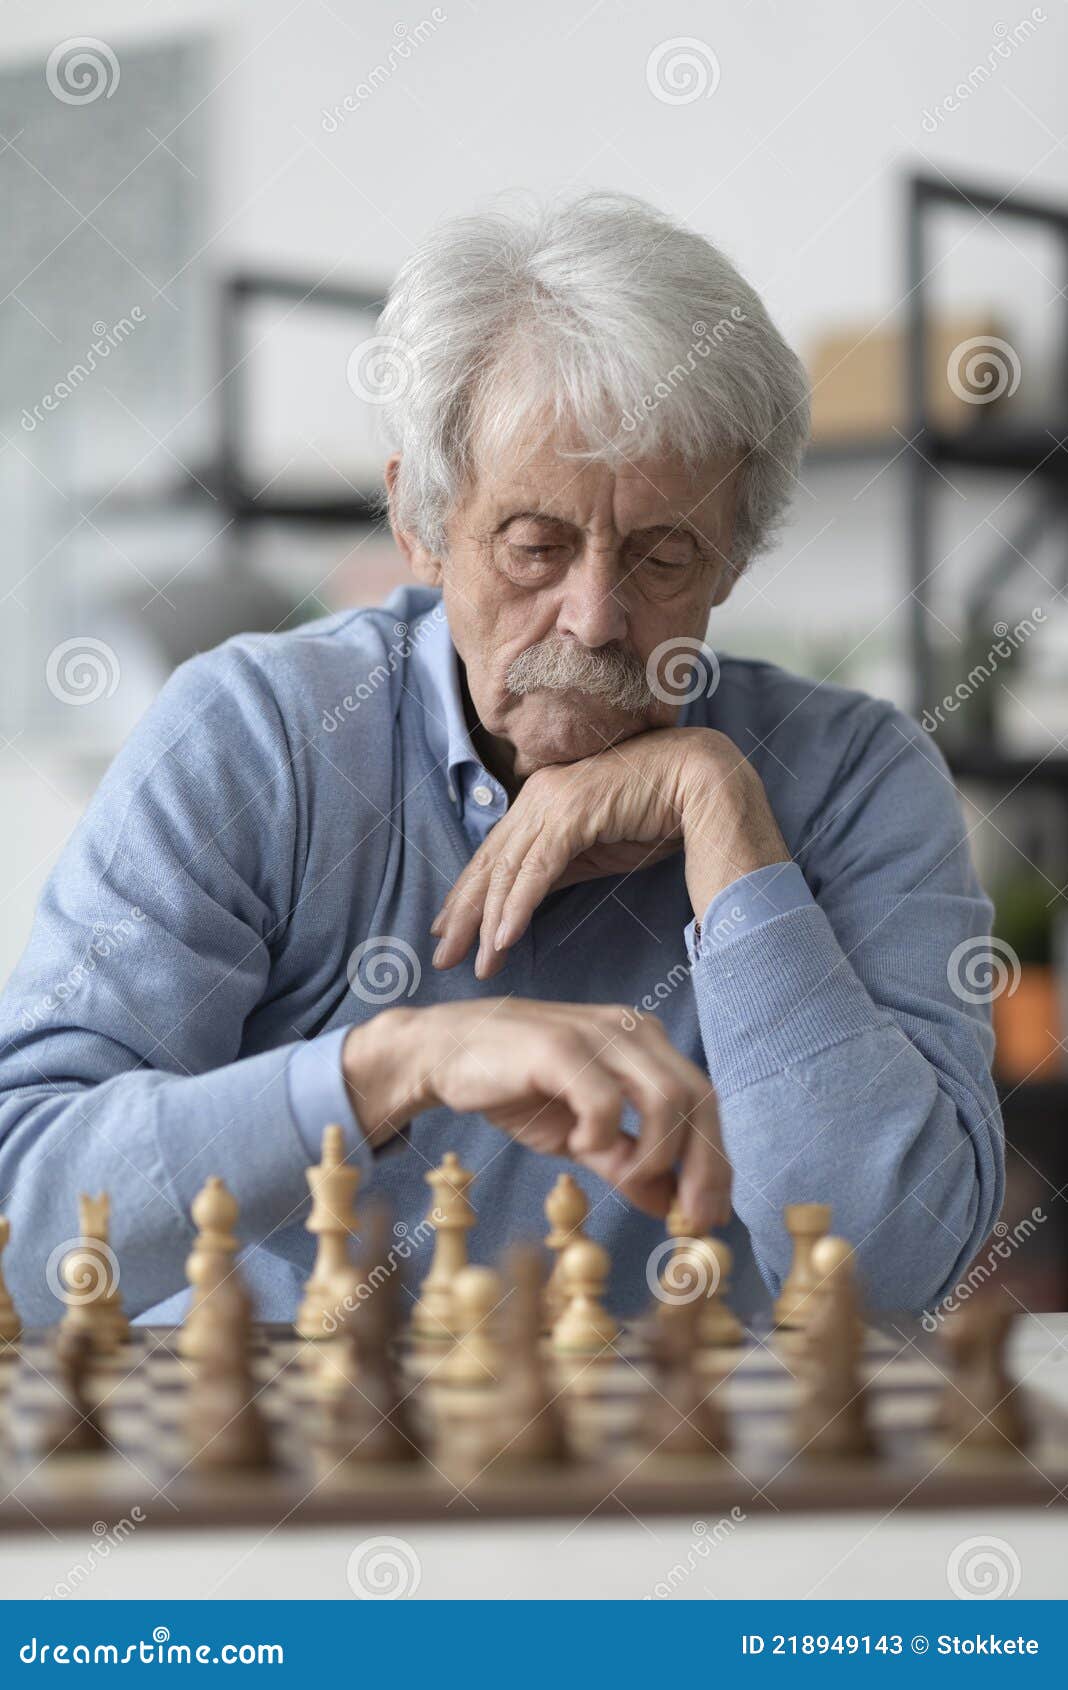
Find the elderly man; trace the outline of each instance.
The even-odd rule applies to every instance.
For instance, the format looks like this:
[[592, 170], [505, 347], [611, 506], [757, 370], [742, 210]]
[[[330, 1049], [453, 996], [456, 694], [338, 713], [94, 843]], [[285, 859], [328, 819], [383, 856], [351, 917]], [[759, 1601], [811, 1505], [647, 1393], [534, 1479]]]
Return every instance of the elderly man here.
[[220, 1173], [239, 1198], [247, 1269], [263, 1316], [291, 1318], [311, 1261], [304, 1182], [325, 1122], [340, 1121], [367, 1195], [382, 1195], [410, 1228], [428, 1208], [427, 1174], [451, 1147], [477, 1172], [475, 1254], [491, 1260], [510, 1239], [541, 1236], [545, 1195], [561, 1169], [572, 1169], [590, 1199], [589, 1231], [611, 1250], [615, 1305], [639, 1307], [673, 1199], [697, 1228], [723, 1228], [736, 1253], [736, 1304], [757, 1311], [788, 1269], [784, 1203], [822, 1199], [855, 1250], [874, 1307], [921, 1309], [952, 1284], [998, 1215], [1003, 1159], [986, 1009], [954, 991], [954, 961], [986, 933], [990, 911], [973, 871], [953, 789], [930, 741], [889, 703], [712, 652], [716, 611], [783, 517], [808, 430], [805, 376], [751, 288], [708, 242], [625, 196], [591, 195], [523, 219], [491, 214], [446, 224], [405, 264], [383, 314], [392, 454], [385, 468], [393, 532], [418, 581], [381, 608], [343, 613], [282, 635], [241, 637], [182, 666], [116, 761], [45, 889], [31, 941], [5, 997], [0, 1183], [13, 1222], [12, 1285], [30, 1319], [54, 1311], [44, 1268], [55, 1243], [71, 1236], [76, 1191], [109, 1189], [127, 1304], [158, 1319], [180, 1314], [190, 1201], [207, 1176]]

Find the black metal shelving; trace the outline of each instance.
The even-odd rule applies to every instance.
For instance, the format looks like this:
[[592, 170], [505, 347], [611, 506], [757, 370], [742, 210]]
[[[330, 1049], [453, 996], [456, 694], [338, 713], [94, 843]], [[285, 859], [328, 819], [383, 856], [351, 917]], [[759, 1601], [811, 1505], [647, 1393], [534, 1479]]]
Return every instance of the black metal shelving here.
[[270, 520], [296, 521], [327, 526], [378, 525], [383, 521], [382, 501], [377, 493], [330, 493], [302, 496], [253, 492], [242, 469], [242, 445], [249, 438], [250, 410], [248, 381], [249, 354], [244, 345], [244, 323], [250, 306], [267, 299], [292, 302], [294, 308], [325, 308], [358, 317], [377, 316], [384, 303], [386, 289], [329, 282], [285, 272], [239, 272], [223, 280], [219, 306], [220, 414], [219, 459], [214, 478], [223, 507], [238, 526]]
[[[969, 430], [950, 432], [936, 426], [928, 413], [930, 226], [932, 214], [949, 209], [987, 219], [1004, 219], [1036, 225], [1053, 233], [1062, 245], [1062, 265], [1068, 274], [1068, 208], [1017, 194], [1001, 194], [982, 186], [917, 173], [907, 180], [905, 278], [907, 309], [907, 438], [908, 562], [910, 597], [909, 641], [916, 715], [936, 699], [935, 655], [930, 642], [929, 585], [935, 566], [933, 515], [940, 470], [951, 467], [1033, 476], [1045, 501], [1039, 521], [1031, 520], [1026, 538], [1032, 545], [1045, 521], [1057, 521], [1063, 530], [1068, 509], [1068, 334], [1060, 353], [1058, 390], [1063, 397], [1064, 412], [1046, 426], [1030, 422], [1018, 425], [982, 418]], [[1022, 562], [1012, 547], [1005, 547], [963, 604], [965, 622], [981, 612], [983, 596], [995, 581], [1002, 585]], [[987, 778], [998, 778], [996, 748], [986, 746], [964, 754], [972, 769], [972, 778], [981, 778], [982, 752], [987, 756]]]

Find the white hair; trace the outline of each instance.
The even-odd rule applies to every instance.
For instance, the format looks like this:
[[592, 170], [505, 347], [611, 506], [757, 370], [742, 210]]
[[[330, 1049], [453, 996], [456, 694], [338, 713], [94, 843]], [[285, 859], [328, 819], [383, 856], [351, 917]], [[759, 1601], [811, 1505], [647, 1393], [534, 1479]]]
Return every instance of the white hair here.
[[592, 461], [635, 462], [674, 453], [693, 471], [719, 455], [742, 453], [732, 553], [736, 569], [767, 548], [789, 505], [809, 430], [809, 385], [800, 361], [775, 327], [758, 296], [719, 249], [640, 200], [620, 193], [593, 192], [514, 215], [499, 211], [451, 220], [433, 231], [401, 268], [378, 323], [393, 376], [381, 396], [387, 438], [402, 457], [393, 499], [394, 520], [438, 557], [447, 555], [446, 523], [458, 497], [478, 470], [479, 446], [491, 441], [495, 451], [543, 427], [545, 439], [568, 433], [581, 444], [564, 455]]

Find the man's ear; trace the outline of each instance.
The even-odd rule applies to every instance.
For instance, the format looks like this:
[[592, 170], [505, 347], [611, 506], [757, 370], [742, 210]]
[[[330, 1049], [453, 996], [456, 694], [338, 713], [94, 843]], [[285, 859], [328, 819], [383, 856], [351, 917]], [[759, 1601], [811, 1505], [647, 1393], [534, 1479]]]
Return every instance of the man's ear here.
[[401, 457], [400, 453], [393, 453], [386, 462], [384, 473], [388, 498], [390, 526], [397, 544], [404, 555], [414, 575], [423, 584], [434, 587], [440, 586], [442, 579], [442, 560], [433, 556], [416, 537], [400, 528], [395, 518], [395, 495]]

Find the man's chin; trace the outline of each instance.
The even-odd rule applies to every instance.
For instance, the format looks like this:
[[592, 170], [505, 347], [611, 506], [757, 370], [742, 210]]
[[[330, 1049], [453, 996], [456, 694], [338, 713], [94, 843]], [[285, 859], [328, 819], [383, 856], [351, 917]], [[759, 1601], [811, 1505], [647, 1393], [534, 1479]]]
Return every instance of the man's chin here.
[[577, 692], [542, 692], [528, 697], [523, 703], [529, 707], [520, 713], [523, 719], [508, 725], [515, 749], [515, 773], [523, 777], [546, 765], [574, 762], [593, 755], [648, 729], [654, 725], [645, 715], [618, 710], [591, 696]]

